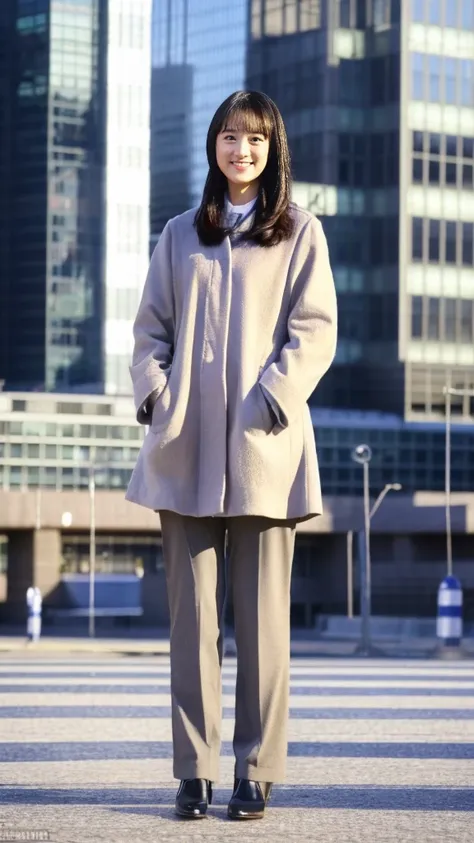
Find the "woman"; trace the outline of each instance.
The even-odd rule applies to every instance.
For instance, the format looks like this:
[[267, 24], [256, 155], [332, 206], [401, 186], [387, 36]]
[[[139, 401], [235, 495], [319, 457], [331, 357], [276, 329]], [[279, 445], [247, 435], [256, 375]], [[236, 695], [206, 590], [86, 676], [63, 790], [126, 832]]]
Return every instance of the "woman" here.
[[130, 482], [127, 499], [160, 512], [171, 625], [171, 680], [174, 776], [180, 780], [175, 809], [180, 816], [199, 818], [205, 815], [218, 774], [221, 716], [221, 674], [225, 591], [224, 564], [226, 545], [234, 610], [237, 669], [234, 747], [236, 776], [227, 815], [235, 820], [262, 817], [273, 781], [283, 780], [287, 753], [286, 732], [288, 714], [290, 578], [297, 522], [321, 513], [321, 495], [313, 430], [307, 400], [333, 360], [336, 342], [336, 300], [325, 238], [320, 224], [311, 214], [290, 203], [290, 162], [285, 128], [275, 103], [261, 92], [235, 92], [219, 107], [211, 123], [207, 138], [208, 175], [200, 207], [168, 221], [154, 252], [134, 328], [135, 344], [131, 370], [138, 421], [150, 426]]

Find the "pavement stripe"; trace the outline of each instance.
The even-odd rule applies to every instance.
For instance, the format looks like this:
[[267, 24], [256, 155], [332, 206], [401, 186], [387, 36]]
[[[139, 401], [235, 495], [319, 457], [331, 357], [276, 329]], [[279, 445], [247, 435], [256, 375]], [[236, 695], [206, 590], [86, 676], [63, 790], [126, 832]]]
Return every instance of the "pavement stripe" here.
[[[415, 673], [406, 669], [393, 668], [379, 671], [361, 672], [357, 670], [349, 670], [347, 666], [343, 668], [313, 668], [291, 666], [290, 671], [291, 677], [298, 680], [380, 681], [401, 680], [408, 682], [417, 682], [421, 680], [446, 682], [455, 681], [459, 682], [474, 681], [473, 668], [453, 669], [440, 667], [428, 669], [420, 669]], [[62, 666], [48, 665], [42, 667], [35, 664], [11, 665], [2, 668], [0, 663], [0, 678], [13, 678], [27, 676], [33, 678], [79, 678], [92, 675], [106, 679], [129, 678], [169, 678], [171, 672], [169, 664], [150, 665], [145, 669], [136, 665], [129, 665], [119, 670], [115, 667], [97, 665], [80, 666], [69, 665], [67, 670]], [[234, 677], [237, 672], [236, 666], [224, 666], [222, 670], [223, 677]]]
[[[386, 708], [391, 710], [416, 709], [457, 709], [461, 706], [459, 698], [442, 695], [407, 695], [403, 696], [387, 695], [364, 695], [358, 692], [337, 698], [337, 708], [348, 710], [360, 708]], [[149, 708], [151, 696], [155, 706], [170, 706], [170, 693], [142, 694], [136, 693], [136, 689], [131, 689], [125, 693], [81, 693], [81, 701], [84, 706], [101, 706], [130, 705]], [[29, 692], [0, 695], [0, 708], [5, 707], [36, 705], [58, 705], [58, 693], [46, 693], [30, 687]], [[314, 695], [308, 696], [295, 696], [290, 692], [290, 707], [301, 709], [319, 709], [328, 707], [327, 697]], [[76, 706], [78, 695], [75, 689], [60, 694], [61, 706]], [[222, 696], [222, 706], [231, 708], [235, 702], [235, 694], [227, 694]], [[474, 709], [474, 698], [466, 697], [462, 701], [462, 708], [470, 710]]]
[[[474, 688], [458, 687], [451, 688], [443, 687], [438, 687], [434, 684], [427, 687], [423, 683], [418, 687], [402, 687], [383, 684], [373, 687], [368, 683], [336, 686], [330, 685], [301, 686], [292, 681], [291, 689], [293, 696], [350, 696], [354, 695], [373, 696], [381, 695], [394, 696], [401, 696], [420, 695], [421, 690], [428, 696], [469, 697], [474, 700]], [[160, 683], [150, 684], [130, 683], [129, 685], [116, 683], [105, 684], [99, 680], [96, 684], [92, 681], [81, 684], [50, 684], [38, 686], [34, 683], [21, 682], [13, 684], [5, 684], [0, 687], [0, 694], [12, 694], [31, 693], [33, 689], [37, 694], [46, 694], [50, 693], [63, 694], [72, 693], [76, 694], [93, 693], [125, 694], [130, 693], [147, 695], [169, 693], [169, 684]], [[235, 686], [223, 685], [222, 693], [231, 695], [235, 692]]]
[[[280, 785], [272, 795], [271, 808], [284, 808], [303, 803], [306, 808], [376, 811], [447, 811], [474, 812], [474, 792], [466, 787], [445, 788], [433, 786], [398, 787], [394, 786], [314, 786], [306, 785]], [[1, 789], [0, 803], [4, 805], [83, 805], [118, 806], [129, 804], [151, 806], [173, 804], [176, 788], [137, 787], [84, 788], [72, 791], [66, 788], [49, 788], [42, 791], [21, 787], [9, 787]], [[222, 805], [228, 798], [230, 791], [221, 794]]]
[[[107, 705], [79, 706], [73, 704], [60, 706], [54, 705], [0, 706], [0, 719], [57, 718], [62, 719], [67, 718], [94, 719], [165, 718], [171, 718], [171, 706], [139, 706]], [[457, 708], [459, 709], [441, 708], [432, 709], [414, 708], [401, 709], [395, 708], [290, 708], [290, 719], [336, 720], [451, 720], [474, 720], [474, 709]], [[227, 707], [223, 709], [223, 719], [233, 719], [235, 712], [233, 707]]]
[[[356, 676], [352, 674], [347, 674], [336, 677], [330, 674], [291, 674], [290, 678], [294, 687], [305, 685], [309, 687], [321, 685], [328, 687], [351, 687], [362, 684], [366, 687], [411, 687], [416, 683], [417, 688], [429, 688], [441, 683], [453, 688], [469, 688], [474, 689], [474, 681], [472, 670], [468, 675], [459, 677], [445, 676], [439, 674], [427, 677], [401, 675], [397, 677], [381, 677], [373, 674]], [[49, 679], [48, 685], [63, 684], [67, 678], [70, 685], [82, 684], [87, 679], [90, 684], [116, 684], [118, 680], [123, 680], [140, 685], [145, 685], [153, 681], [170, 679], [170, 672], [161, 671], [144, 673], [119, 672], [114, 674], [91, 670], [86, 672], [57, 672], [20, 673], [18, 672], [0, 673], [0, 693], [4, 686], [12, 685], [11, 679], [21, 679], [23, 684], [29, 683], [34, 684], [40, 680]], [[222, 675], [223, 681], [233, 681], [236, 677], [236, 672], [224, 672]]]
[[[458, 744], [474, 743], [474, 722], [465, 721], [462, 730], [455, 720], [442, 722], [418, 720], [387, 724], [386, 720], [358, 720], [356, 729], [350, 718], [343, 720], [326, 720], [322, 723], [317, 723], [310, 718], [289, 721], [287, 736], [290, 741], [328, 743], [370, 743], [382, 740], [386, 743], [400, 743], [419, 742], [434, 743], [451, 741]], [[79, 743], [96, 741], [105, 742], [115, 742], [125, 736], [127, 742], [172, 740], [172, 731], [170, 718], [156, 720], [137, 718], [125, 721], [117, 717], [111, 718], [105, 723], [103, 719], [91, 717], [87, 719], [66, 719], [0, 720], [0, 743], [18, 742], [19, 738], [26, 743], [43, 743], [46, 739], [52, 743], [75, 742]], [[221, 735], [223, 741], [231, 741], [233, 737], [234, 723], [233, 719], [224, 719]]]
[[[15, 763], [35, 761], [48, 762], [69, 760], [80, 761], [96, 761], [108, 759], [172, 758], [172, 741], [121, 741], [63, 742], [31, 742], [0, 742], [0, 756], [3, 763]], [[289, 742], [288, 746], [288, 756], [331, 758], [349, 758], [353, 757], [374, 758], [383, 758], [472, 760], [474, 756], [474, 742], [461, 743], [393, 742], [361, 742], [357, 743], [345, 742]], [[232, 742], [223, 742], [220, 755], [233, 756]]]

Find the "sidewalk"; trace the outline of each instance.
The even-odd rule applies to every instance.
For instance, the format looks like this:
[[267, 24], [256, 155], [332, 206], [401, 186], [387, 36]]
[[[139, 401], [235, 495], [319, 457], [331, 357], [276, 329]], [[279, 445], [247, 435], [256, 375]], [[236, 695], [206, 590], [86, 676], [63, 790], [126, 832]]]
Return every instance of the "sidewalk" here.
[[[4, 634], [0, 626], [0, 655], [15, 654], [29, 655], [33, 658], [40, 654], [56, 655], [75, 654], [102, 654], [122, 656], [127, 655], [148, 656], [169, 654], [169, 634], [167, 629], [132, 630], [126, 634], [121, 633], [119, 637], [105, 636], [103, 631], [98, 631], [96, 637], [90, 638], [82, 632], [77, 634], [68, 630], [51, 631], [47, 629], [38, 642], [32, 643], [27, 640], [25, 631], [8, 630], [8, 634]], [[437, 640], [433, 638], [389, 639], [385, 637], [373, 639], [373, 657], [428, 659], [436, 658], [463, 659], [474, 659], [474, 639], [468, 638], [463, 641], [461, 650], [440, 652]], [[319, 657], [323, 658], [346, 657], [364, 657], [359, 651], [359, 641], [355, 638], [332, 640], [311, 635], [311, 630], [292, 630], [291, 655], [295, 657]], [[234, 638], [230, 635], [226, 640], [226, 655], [232, 656], [236, 655]]]

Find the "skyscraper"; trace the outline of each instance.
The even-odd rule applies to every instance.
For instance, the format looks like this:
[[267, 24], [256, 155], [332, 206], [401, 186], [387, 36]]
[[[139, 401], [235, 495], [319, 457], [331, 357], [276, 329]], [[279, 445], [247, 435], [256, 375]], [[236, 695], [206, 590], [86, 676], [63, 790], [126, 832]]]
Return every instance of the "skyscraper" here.
[[[340, 334], [337, 361], [318, 389], [318, 400], [334, 407], [391, 410], [412, 420], [441, 418], [444, 412], [443, 387], [451, 374], [453, 385], [474, 388], [473, 302], [474, 282], [473, 228], [474, 214], [473, 154], [474, 132], [474, 1], [464, 0], [251, 0], [247, 77], [247, 87], [264, 89], [280, 105], [287, 127], [293, 159], [296, 199], [321, 216], [329, 241], [339, 298]], [[455, 408], [465, 420], [473, 419], [472, 404], [467, 398]]]
[[151, 155], [151, 214], [152, 234], [158, 235], [169, 218], [199, 203], [208, 167], [205, 148], [208, 125], [216, 108], [232, 91], [244, 88], [246, 59], [248, 0], [237, 0], [231, 3], [214, 0], [154, 0], [153, 13], [153, 71], [151, 116], [152, 128]]
[[0, 376], [11, 389], [130, 393], [129, 366], [132, 339], [131, 328], [148, 262], [149, 218], [149, 121], [151, 0], [7, 0], [2, 5], [0, 38], [10, 46], [0, 65], [0, 87], [6, 130], [0, 143], [0, 170], [7, 175], [1, 213], [0, 293], [8, 340], [0, 344]]

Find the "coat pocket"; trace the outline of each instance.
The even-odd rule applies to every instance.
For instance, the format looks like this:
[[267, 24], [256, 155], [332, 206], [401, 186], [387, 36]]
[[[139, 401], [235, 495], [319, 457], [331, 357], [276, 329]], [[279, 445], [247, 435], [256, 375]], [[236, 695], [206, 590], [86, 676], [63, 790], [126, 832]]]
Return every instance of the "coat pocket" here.
[[254, 387], [249, 392], [244, 402], [244, 422], [246, 431], [252, 434], [265, 436], [270, 434], [275, 424], [271, 412], [259, 383], [256, 383]]
[[160, 432], [169, 422], [171, 411], [171, 396], [168, 381], [156, 401], [153, 407], [151, 420], [150, 431], [155, 434]]

